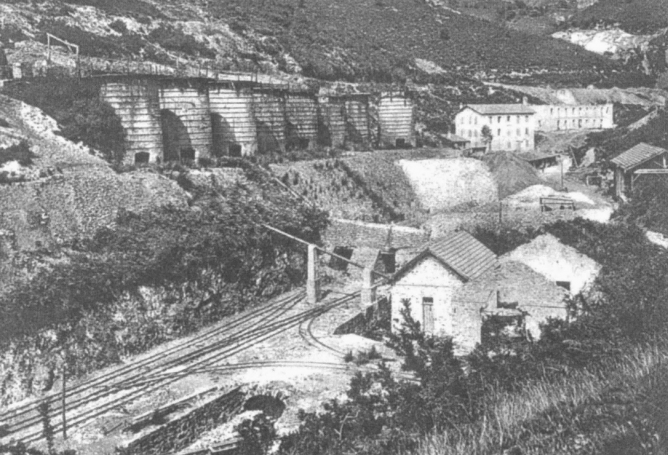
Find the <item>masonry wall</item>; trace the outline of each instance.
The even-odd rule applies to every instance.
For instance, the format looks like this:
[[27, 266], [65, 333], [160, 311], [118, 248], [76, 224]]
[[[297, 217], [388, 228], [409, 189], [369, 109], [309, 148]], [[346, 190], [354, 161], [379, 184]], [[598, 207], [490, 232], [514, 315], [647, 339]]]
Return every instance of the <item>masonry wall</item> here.
[[610, 129], [614, 127], [614, 108], [612, 104], [607, 104], [603, 105], [539, 105], [531, 106], [536, 112], [536, 129], [542, 131], [563, 131], [597, 129]]
[[482, 115], [470, 109], [465, 109], [455, 117], [456, 134], [471, 141], [471, 147], [475, 148], [488, 146], [482, 135], [482, 126], [488, 126], [492, 135], [492, 140], [488, 147], [492, 151], [532, 151], [536, 147], [534, 138], [536, 126], [535, 115], [520, 114], [488, 115]]
[[310, 149], [317, 145], [357, 149], [368, 148], [378, 138], [381, 146], [397, 146], [397, 139], [403, 139], [407, 145], [414, 145], [412, 102], [401, 95], [385, 95], [372, 103], [375, 129], [373, 139], [370, 130], [370, 96], [366, 94], [317, 97], [307, 93], [297, 93], [276, 89], [255, 87], [251, 84], [238, 86], [231, 82], [214, 82], [199, 80], [138, 80], [109, 81], [101, 88], [101, 97], [116, 110], [127, 134], [126, 145], [126, 159], [128, 163], [141, 162], [173, 161], [225, 155], [249, 156], [258, 153], [282, 152], [288, 149]]
[[378, 112], [380, 127], [380, 147], [389, 147], [402, 146], [402, 140], [406, 147], [415, 145], [413, 110], [413, 105], [411, 100], [400, 95], [394, 94], [385, 94], [381, 96], [378, 107]]
[[330, 146], [336, 148], [342, 148], [345, 146], [346, 138], [345, 104], [345, 100], [341, 98], [329, 97], [322, 97], [319, 101], [321, 112], [322, 123], [321, 140], [321, 145]]
[[253, 93], [253, 117], [255, 121], [257, 132], [258, 153], [262, 154], [265, 153], [285, 151], [286, 139], [286, 134], [285, 97], [283, 93], [278, 91], [263, 91]]
[[209, 108], [209, 96], [207, 87], [195, 85], [185, 86], [179, 83], [159, 88], [159, 97], [163, 139], [163, 151], [165, 160], [172, 160], [180, 158], [193, 158], [188, 156], [190, 150], [194, 150], [194, 159], [209, 157], [211, 153], [212, 141], [212, 132]]
[[[426, 257], [419, 262], [390, 288], [391, 298], [391, 306], [392, 328], [395, 332], [400, 327], [403, 321], [401, 314], [404, 299], [409, 300], [411, 305], [411, 314], [414, 319], [424, 325], [423, 308], [423, 298], [428, 297], [433, 298], [434, 326], [434, 335], [443, 336], [453, 336], [453, 296], [463, 284], [462, 280], [443, 266], [439, 261], [432, 257]], [[460, 343], [460, 339], [454, 338], [455, 344]]]
[[216, 398], [201, 406], [163, 425], [155, 430], [132, 441], [122, 447], [117, 447], [115, 452], [121, 455], [161, 455], [175, 453], [185, 448], [198, 439], [201, 434], [218, 426], [227, 421], [242, 410], [245, 396], [238, 388], [228, 393]]
[[287, 94], [285, 104], [287, 127], [287, 146], [292, 149], [308, 149], [312, 148], [317, 144], [318, 134], [318, 105], [315, 97], [304, 94]]
[[252, 96], [250, 88], [231, 88], [226, 85], [213, 85], [209, 91], [209, 100], [212, 123], [213, 151], [214, 155], [232, 155], [251, 156], [257, 152], [257, 133], [252, 108]]
[[147, 81], [129, 81], [127, 82], [110, 82], [101, 87], [101, 98], [112, 106], [121, 120], [122, 125], [126, 133], [125, 145], [127, 151], [125, 159], [126, 163], [134, 163], [136, 153], [147, 153], [151, 162], [155, 162], [163, 157], [163, 141], [160, 117], [160, 107], [157, 84]]

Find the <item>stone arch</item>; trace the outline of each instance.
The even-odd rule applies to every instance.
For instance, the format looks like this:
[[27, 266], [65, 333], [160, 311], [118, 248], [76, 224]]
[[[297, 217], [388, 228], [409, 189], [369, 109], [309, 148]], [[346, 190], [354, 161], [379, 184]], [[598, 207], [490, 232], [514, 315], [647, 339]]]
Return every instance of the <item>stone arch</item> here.
[[164, 109], [160, 111], [160, 116], [162, 129], [163, 145], [163, 158], [165, 162], [170, 161], [180, 161], [183, 159], [195, 159], [194, 150], [190, 136], [186, 127], [182, 120], [172, 111], [168, 109]]
[[279, 394], [262, 394], [253, 396], [246, 401], [244, 405], [244, 410], [246, 411], [253, 410], [262, 411], [266, 416], [276, 420], [282, 415], [286, 408], [286, 406], [282, 394], [278, 393]]

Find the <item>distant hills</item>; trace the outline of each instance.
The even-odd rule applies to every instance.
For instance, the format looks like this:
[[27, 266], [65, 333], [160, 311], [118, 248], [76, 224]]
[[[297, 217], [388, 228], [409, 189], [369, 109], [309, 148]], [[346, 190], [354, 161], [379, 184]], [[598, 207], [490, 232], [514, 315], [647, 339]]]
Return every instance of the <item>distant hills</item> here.
[[620, 28], [630, 33], [637, 34], [650, 34], [655, 33], [668, 26], [668, 1], [664, 0], [600, 0], [599, 2], [575, 14], [571, 19], [570, 24], [584, 28], [590, 28], [596, 25], [610, 25], [619, 24]]

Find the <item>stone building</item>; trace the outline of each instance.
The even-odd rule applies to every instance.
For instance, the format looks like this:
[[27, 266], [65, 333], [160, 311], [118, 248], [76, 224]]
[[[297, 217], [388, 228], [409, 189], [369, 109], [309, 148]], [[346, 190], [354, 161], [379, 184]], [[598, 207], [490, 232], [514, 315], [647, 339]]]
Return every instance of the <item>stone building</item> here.
[[555, 284], [560, 286], [574, 295], [587, 291], [600, 272], [601, 267], [597, 262], [573, 248], [563, 244], [555, 237], [550, 234], [544, 234], [506, 254], [499, 259], [503, 262], [510, 261], [522, 263]]
[[393, 330], [397, 330], [401, 325], [402, 320], [401, 311], [406, 300], [410, 303], [412, 317], [421, 324], [425, 333], [440, 336], [452, 336], [459, 352], [471, 351], [480, 340], [481, 326], [481, 310], [484, 305], [477, 301], [470, 302], [457, 298], [465, 284], [481, 277], [489, 270], [497, 265], [496, 255], [471, 235], [463, 231], [449, 233], [445, 236], [428, 243], [418, 254], [401, 268], [397, 272], [390, 281], [391, 310]]
[[[471, 148], [489, 151], [530, 151], [534, 149], [535, 116], [534, 108], [527, 106], [526, 101], [521, 104], [472, 104], [464, 106], [455, 117], [455, 134], [471, 141]], [[490, 136], [485, 137], [482, 130], [486, 126], [489, 130]]]
[[609, 129], [614, 128], [614, 108], [612, 104], [608, 104], [592, 105], [588, 104], [566, 105], [532, 105], [531, 107], [536, 113], [536, 130], [548, 132], [557, 131], [589, 130], [596, 129]]
[[627, 192], [632, 191], [635, 180], [642, 174], [668, 174], [668, 150], [643, 143], [640, 143], [610, 160], [614, 166], [614, 175], [615, 193], [617, 197], [624, 198]]

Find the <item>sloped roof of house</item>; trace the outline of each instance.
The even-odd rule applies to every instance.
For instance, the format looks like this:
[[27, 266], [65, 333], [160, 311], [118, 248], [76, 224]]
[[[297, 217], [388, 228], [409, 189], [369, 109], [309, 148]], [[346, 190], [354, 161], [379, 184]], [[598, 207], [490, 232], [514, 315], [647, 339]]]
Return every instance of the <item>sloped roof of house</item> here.
[[469, 104], [464, 107], [464, 109], [469, 108], [483, 115], [532, 115], [536, 112], [528, 106], [523, 104]]
[[662, 155], [668, 153], [668, 150], [650, 145], [645, 143], [640, 143], [610, 160], [615, 164], [625, 170], [629, 170], [642, 164], [651, 159]]
[[428, 232], [418, 229], [404, 226], [370, 223], [340, 219], [332, 219], [330, 225], [327, 229], [323, 237], [326, 242], [333, 246], [358, 247], [367, 247], [381, 249], [388, 247], [400, 249], [401, 248], [416, 247], [422, 245], [428, 240], [429, 236]]
[[445, 236], [430, 242], [424, 246], [419, 254], [397, 271], [393, 278], [393, 281], [409, 270], [420, 260], [429, 254], [451, 269], [466, 281], [472, 280], [482, 275], [497, 264], [497, 258], [495, 254], [470, 234], [464, 231], [448, 232]]

